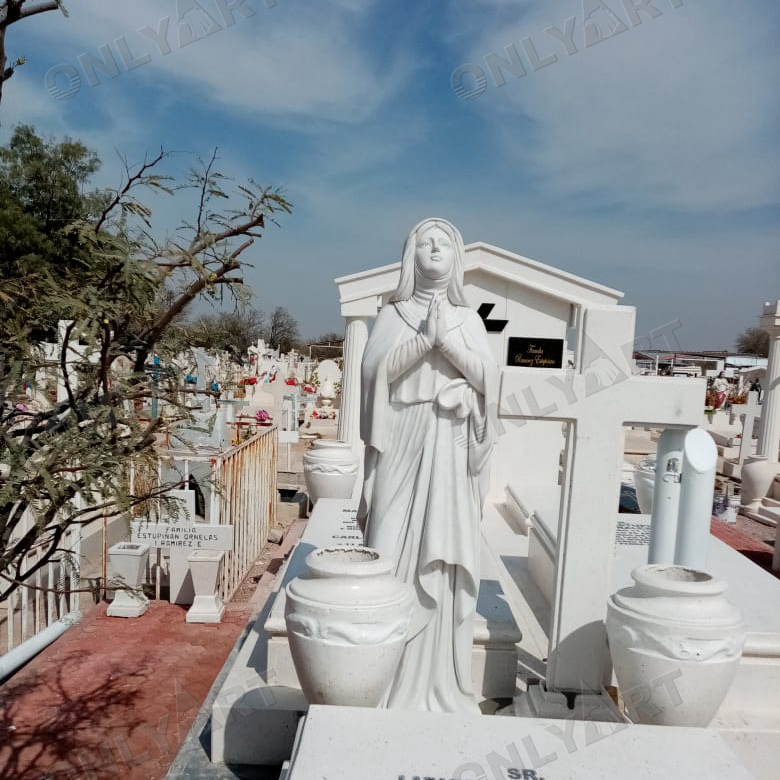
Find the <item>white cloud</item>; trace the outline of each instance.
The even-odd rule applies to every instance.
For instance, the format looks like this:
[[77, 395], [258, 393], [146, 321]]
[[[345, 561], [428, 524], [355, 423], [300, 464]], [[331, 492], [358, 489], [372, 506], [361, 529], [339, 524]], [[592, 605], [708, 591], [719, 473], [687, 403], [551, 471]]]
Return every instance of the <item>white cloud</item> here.
[[[244, 6], [256, 12], [248, 19], [234, 12], [235, 23], [228, 27], [213, 0], [201, 0], [200, 6], [218, 24], [204, 37], [202, 22], [211, 23], [196, 7], [183, 17], [191, 26], [178, 22], [179, 13], [192, 6], [193, 0], [159, 3], [152, 0], [86, 0], [72, 9], [72, 18], [64, 21], [51, 15], [38, 25], [43, 36], [60, 46], [67, 41], [69, 63], [77, 66], [81, 53], [98, 57], [100, 45], [110, 44], [123, 78], [163, 79], [192, 88], [198, 99], [267, 117], [308, 117], [353, 122], [369, 116], [404, 83], [412, 67], [402, 50], [385, 66], [375, 62], [369, 42], [354, 33], [371, 4], [340, 0], [313, 8], [279, 4], [267, 9], [261, 0], [248, 0]], [[114, 40], [123, 36], [134, 58], [152, 57], [150, 61], [125, 74]], [[144, 26], [162, 34], [172, 51], [163, 56], [155, 42], [137, 31]], [[202, 37], [187, 44], [191, 31]], [[166, 37], [164, 20], [169, 17]], [[103, 83], [109, 80], [98, 74]]]
[[[498, 88], [488, 74], [488, 90], [473, 102], [489, 112], [508, 159], [537, 178], [542, 192], [555, 196], [590, 195], [594, 205], [630, 204], [696, 211], [767, 206], [778, 201], [773, 148], [768, 139], [774, 120], [778, 66], [773, 40], [761, 29], [755, 4], [744, 4], [736, 14], [732, 4], [689, 2], [674, 10], [668, 0], [653, 0], [662, 15], [632, 28], [619, 0], [606, 2], [628, 25], [625, 31], [586, 49], [583, 44], [582, 3], [577, 0], [554, 0], [512, 26], [497, 20], [469, 51], [468, 59], [486, 68], [483, 55], [494, 52], [506, 58], [503, 47], [514, 44], [529, 73], [518, 80], [506, 72], [506, 84]], [[567, 57], [563, 46], [543, 31], [553, 25], [563, 30], [565, 19], [576, 15], [573, 41], [578, 51]], [[558, 60], [536, 71], [531, 69], [519, 41], [529, 36], [541, 58], [555, 53]], [[517, 133], [516, 121], [531, 127], [531, 132]]]

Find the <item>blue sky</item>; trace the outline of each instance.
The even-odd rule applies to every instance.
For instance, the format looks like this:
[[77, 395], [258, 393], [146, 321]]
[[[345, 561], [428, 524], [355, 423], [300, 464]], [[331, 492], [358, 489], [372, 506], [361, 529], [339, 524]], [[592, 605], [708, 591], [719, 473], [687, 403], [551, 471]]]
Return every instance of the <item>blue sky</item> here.
[[[638, 337], [677, 319], [683, 348], [731, 348], [736, 333], [755, 324], [763, 300], [780, 297], [778, 119], [780, 11], [771, 0], [651, 0], [649, 9], [632, 19], [623, 0], [419, 0], [413, 3], [370, 0], [200, 0], [200, 9], [193, 0], [69, 0], [70, 19], [53, 12], [21, 22], [9, 32], [9, 54], [29, 59], [4, 89], [0, 138], [5, 143], [15, 123], [28, 122], [45, 134], [77, 136], [98, 152], [105, 163], [97, 183], [116, 184], [120, 172], [117, 150], [134, 160], [161, 147], [206, 155], [218, 145], [224, 173], [283, 186], [296, 208], [246, 254], [255, 267], [245, 275], [262, 310], [283, 304], [297, 317], [307, 337], [342, 327], [333, 278], [397, 260], [403, 239], [412, 225], [428, 215], [445, 216], [459, 226], [467, 242], [483, 240], [625, 291], [625, 302], [638, 307]], [[469, 100], [457, 97], [450, 83], [453, 71], [469, 62], [479, 65], [487, 79], [484, 93]], [[63, 63], [78, 70], [83, 85], [72, 98], [56, 100], [46, 91], [45, 74]], [[121, 74], [90, 87], [78, 56], [97, 55], [109, 44]], [[484, 57], [495, 53], [509, 62], [513, 45], [527, 74], [496, 71], [498, 87]], [[181, 215], [166, 199], [154, 199], [155, 219], [160, 228], [172, 229]], [[167, 55], [139, 28], [159, 29], [168, 16]], [[121, 38], [140, 65], [126, 71], [115, 39]], [[219, 7], [245, 8], [229, 26]], [[545, 31], [552, 27], [572, 34], [567, 44]], [[203, 36], [182, 47], [188, 30], [179, 19]], [[185, 168], [190, 158], [181, 154], [172, 165]], [[539, 57], [534, 70], [527, 51]]]

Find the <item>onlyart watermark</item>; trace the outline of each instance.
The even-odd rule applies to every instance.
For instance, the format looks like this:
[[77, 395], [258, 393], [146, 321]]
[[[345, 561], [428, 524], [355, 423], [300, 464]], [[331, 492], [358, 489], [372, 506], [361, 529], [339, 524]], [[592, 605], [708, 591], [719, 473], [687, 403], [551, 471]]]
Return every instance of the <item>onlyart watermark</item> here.
[[[485, 64], [497, 88], [506, 84], [505, 72], [520, 79], [528, 74], [528, 68], [536, 72], [558, 61], [560, 55], [570, 56], [642, 24], [643, 20], [654, 19], [664, 14], [659, 6], [670, 5], [673, 10], [683, 6], [683, 0], [620, 0], [625, 20], [603, 0], [582, 0], [582, 18], [574, 16], [567, 18], [561, 28], [551, 25], [537, 35], [524, 37], [519, 41], [524, 59], [514, 43], [504, 47], [505, 56], [491, 52], [483, 57]], [[478, 63], [467, 63], [453, 70], [450, 82], [456, 96], [465, 100], [475, 99], [486, 91], [489, 83], [484, 68]], [[550, 39], [564, 51], [546, 53]], [[617, 0], [610, 0], [613, 6], [617, 6]]]
[[[155, 56], [165, 56], [235, 25], [238, 19], [249, 19], [257, 15], [257, 11], [250, 7], [247, 0], [212, 0], [206, 4], [210, 10], [196, 0], [175, 0], [175, 19], [170, 15], [161, 18], [155, 26], [143, 26], [131, 35], [124, 35], [98, 47], [98, 55], [83, 53], [77, 57], [80, 68], [71, 63], [61, 63], [50, 68], [44, 76], [45, 87], [52, 97], [59, 100], [69, 99], [76, 95], [83, 86], [82, 74], [91, 88], [102, 83], [99, 74], [112, 79], [151, 62], [156, 48]], [[262, 0], [266, 9], [277, 6], [277, 0]], [[149, 52], [149, 43], [154, 44]]]

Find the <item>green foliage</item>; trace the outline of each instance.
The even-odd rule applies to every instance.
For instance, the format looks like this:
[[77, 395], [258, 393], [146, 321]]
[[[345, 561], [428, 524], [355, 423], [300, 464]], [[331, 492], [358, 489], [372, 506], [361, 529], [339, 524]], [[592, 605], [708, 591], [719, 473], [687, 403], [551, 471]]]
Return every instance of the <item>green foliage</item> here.
[[[230, 181], [214, 170], [216, 155], [196, 167], [180, 185], [157, 171], [167, 158], [163, 151], [134, 169], [126, 165], [126, 180], [117, 191], [88, 191], [89, 177], [98, 169], [98, 158], [78, 142], [42, 140], [31, 128], [22, 127], [0, 153], [0, 395], [0, 464], [4, 464], [0, 489], [0, 600], [53, 555], [68, 525], [123, 514], [167, 485], [130, 497], [126, 479], [131, 463], [139, 469], [152, 462], [154, 442], [169, 424], [187, 417], [174, 371], [167, 370], [159, 381], [153, 381], [151, 364], [156, 352], [165, 367], [178, 345], [165, 337], [198, 298], [221, 299], [225, 290], [241, 301], [240, 257], [276, 212], [288, 213], [292, 207], [278, 190], [250, 184], [231, 191]], [[150, 238], [153, 214], [141, 195], [148, 189], [192, 200], [194, 217], [163, 244]], [[59, 373], [65, 389], [59, 400], [44, 398], [44, 377]], [[154, 396], [168, 415], [150, 421], [141, 412]], [[20, 409], [25, 383], [38, 390], [38, 404]], [[43, 552], [32, 566], [25, 563], [25, 555], [36, 545]], [[58, 320], [64, 321], [56, 348], [46, 345], [56, 339]], [[35, 518], [31, 525], [24, 517], [25, 509]], [[85, 509], [75, 499], [83, 496]]]

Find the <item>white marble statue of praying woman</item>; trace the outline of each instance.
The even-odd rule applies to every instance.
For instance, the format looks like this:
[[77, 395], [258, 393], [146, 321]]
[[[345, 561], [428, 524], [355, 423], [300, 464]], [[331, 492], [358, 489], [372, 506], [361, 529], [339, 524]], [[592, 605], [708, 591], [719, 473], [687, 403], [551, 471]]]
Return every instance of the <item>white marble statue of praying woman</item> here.
[[471, 678], [473, 623], [479, 585], [480, 520], [489, 477], [489, 462], [496, 432], [485, 399], [497, 397], [498, 371], [481, 317], [467, 305], [463, 290], [463, 241], [457, 229], [444, 219], [425, 219], [412, 230], [404, 246], [400, 282], [390, 302], [381, 309], [368, 341], [362, 366], [363, 400], [360, 431], [366, 446], [366, 467], [360, 518], [365, 528], [365, 544], [394, 560], [396, 577], [412, 585], [418, 597], [405, 650], [384, 702], [386, 707], [411, 710], [479, 713]]

